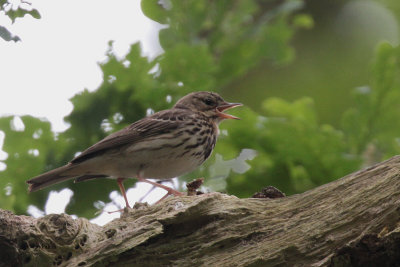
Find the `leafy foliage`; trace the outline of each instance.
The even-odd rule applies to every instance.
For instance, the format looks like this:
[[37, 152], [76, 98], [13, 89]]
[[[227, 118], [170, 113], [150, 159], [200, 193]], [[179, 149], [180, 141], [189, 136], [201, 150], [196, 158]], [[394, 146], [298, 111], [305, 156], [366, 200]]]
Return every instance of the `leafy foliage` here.
[[[8, 167], [0, 173], [0, 187], [13, 190], [0, 195], [1, 207], [24, 213], [28, 203], [43, 206], [49, 190], [70, 187], [74, 192], [73, 200], [68, 207], [68, 212], [92, 218], [95, 208], [89, 205], [97, 200], [107, 201], [109, 191], [117, 189], [115, 182], [103, 179], [93, 182], [75, 184], [68, 182], [27, 196], [24, 181], [45, 171], [64, 164], [77, 153], [109, 134], [145, 116], [147, 112], [169, 108], [179, 97], [196, 90], [217, 91], [243, 78], [249, 71], [266, 62], [272, 65], [290, 64], [295, 52], [288, 44], [299, 27], [308, 28], [313, 25], [312, 19], [305, 14], [297, 13], [302, 6], [302, 1], [271, 1], [239, 0], [202, 1], [190, 0], [184, 2], [177, 0], [164, 1], [144, 0], [142, 4], [143, 12], [150, 18], [168, 26], [160, 31], [159, 36], [164, 53], [153, 59], [143, 57], [138, 43], [132, 45], [129, 53], [123, 58], [117, 58], [110, 43], [106, 61], [100, 64], [104, 81], [95, 92], [85, 90], [71, 99], [75, 109], [64, 119], [71, 125], [68, 130], [57, 135], [51, 132], [48, 122], [27, 116], [21, 117], [26, 130], [17, 131], [12, 126], [13, 117], [0, 118], [0, 130], [5, 133], [3, 150], [9, 154], [4, 162]], [[215, 190], [224, 190], [241, 197], [247, 197], [264, 186], [274, 185], [289, 194], [301, 192], [345, 175], [363, 166], [391, 156], [399, 151], [398, 136], [400, 129], [398, 121], [400, 49], [383, 43], [379, 48], [372, 69], [373, 76], [369, 86], [355, 89], [353, 107], [345, 112], [340, 128], [320, 122], [312, 98], [304, 97], [291, 102], [277, 98], [264, 99], [260, 114], [247, 107], [232, 111], [243, 120], [224, 122], [221, 126], [221, 135], [213, 157], [199, 170], [182, 178], [187, 179], [197, 176], [206, 176], [206, 185]], [[34, 137], [36, 132], [41, 133], [39, 138]]]
[[400, 114], [400, 47], [394, 47], [384, 42], [379, 46], [372, 70], [374, 74], [371, 87], [356, 88], [354, 95], [355, 105], [343, 114], [343, 125], [341, 129], [336, 129], [330, 125], [318, 123], [317, 115], [313, 105], [313, 100], [309, 98], [303, 98], [290, 103], [281, 99], [272, 98], [265, 100], [263, 105], [264, 117], [248, 110], [239, 113], [247, 123], [229, 125], [229, 139], [223, 140], [238, 149], [245, 147], [257, 150], [258, 156], [250, 162], [251, 170], [242, 175], [229, 175], [227, 190], [243, 197], [248, 196], [255, 191], [260, 184], [274, 185], [290, 194], [300, 192], [336, 179], [360, 168], [377, 162], [399, 153], [400, 149], [399, 138], [400, 125], [398, 121]]
[[[36, 19], [40, 19], [42, 17], [41, 16], [37, 9], [33, 8], [32, 9], [31, 3], [24, 1], [20, 0], [20, 3], [16, 5], [17, 4], [10, 2], [12, 1], [4, 0], [0, 0], [0, 14], [4, 11], [4, 15], [10, 18], [13, 24], [17, 18], [21, 18], [28, 14], [32, 16], [32, 17]], [[10, 41], [12, 40], [16, 42], [21, 40], [19, 37], [14, 35], [6, 28], [2, 26], [0, 26], [0, 37], [4, 39], [6, 41]]]
[[377, 55], [372, 70], [372, 78], [371, 85], [358, 88], [354, 91], [355, 102], [355, 106], [349, 110], [344, 115], [342, 124], [344, 130], [347, 134], [347, 144], [350, 148], [352, 153], [357, 154], [363, 153], [368, 146], [373, 147], [374, 155], [368, 155], [376, 160], [371, 161], [379, 160], [381, 156], [387, 157], [399, 153], [398, 140], [400, 126], [399, 121], [400, 111], [398, 105], [400, 98], [400, 47], [393, 47], [387, 43], [382, 43], [377, 50]]
[[13, 210], [22, 213], [26, 213], [27, 204], [43, 204], [47, 197], [46, 195], [42, 194], [34, 198], [28, 197], [25, 180], [33, 174], [52, 169], [55, 165], [54, 163], [59, 161], [62, 155], [57, 152], [64, 149], [65, 144], [63, 140], [56, 140], [55, 134], [50, 130], [50, 123], [30, 116], [25, 116], [19, 117], [9, 116], [0, 118], [0, 129], [5, 135], [3, 149], [9, 156], [2, 162], [6, 165], [6, 169], [0, 173], [0, 187], [2, 190], [0, 197], [1, 207], [6, 209]]

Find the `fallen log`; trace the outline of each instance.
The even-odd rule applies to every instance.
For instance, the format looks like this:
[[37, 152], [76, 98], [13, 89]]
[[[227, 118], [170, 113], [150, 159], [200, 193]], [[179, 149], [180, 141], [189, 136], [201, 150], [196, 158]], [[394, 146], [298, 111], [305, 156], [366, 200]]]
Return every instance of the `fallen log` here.
[[134, 208], [126, 211], [118, 218], [102, 227], [91, 223], [85, 218], [72, 219], [68, 214], [48, 215], [38, 219], [27, 216], [17, 216], [8, 211], [0, 210], [0, 257], [2, 266], [148, 266], [399, 266], [400, 260], [400, 155], [304, 193], [282, 198], [253, 198], [243, 199], [219, 193], [170, 198], [157, 205], [136, 204]]

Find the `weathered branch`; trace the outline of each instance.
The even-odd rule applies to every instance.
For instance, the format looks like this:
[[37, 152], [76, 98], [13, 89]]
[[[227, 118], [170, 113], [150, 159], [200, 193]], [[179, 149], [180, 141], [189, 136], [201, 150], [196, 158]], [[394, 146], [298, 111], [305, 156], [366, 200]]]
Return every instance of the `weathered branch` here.
[[400, 155], [385, 162], [347, 176], [341, 179], [298, 195], [275, 199], [242, 199], [218, 193], [169, 199], [158, 205], [151, 206], [139, 205], [103, 227], [95, 225], [82, 218], [74, 220], [69, 215], [49, 215], [39, 219], [23, 216], [16, 216], [7, 211], [0, 211], [0, 260], [6, 266], [16, 266], [24, 264], [34, 266], [58, 265], [63, 266], [162, 266], [382, 266], [394, 266], [400, 262]]

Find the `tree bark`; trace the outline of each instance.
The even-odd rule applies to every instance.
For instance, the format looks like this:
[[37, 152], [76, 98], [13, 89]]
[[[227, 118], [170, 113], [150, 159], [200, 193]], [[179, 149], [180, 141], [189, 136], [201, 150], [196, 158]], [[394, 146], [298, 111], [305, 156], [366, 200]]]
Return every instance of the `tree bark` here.
[[121, 217], [102, 227], [92, 224], [85, 218], [73, 219], [68, 215], [48, 215], [38, 219], [26, 216], [17, 216], [8, 211], [0, 210], [0, 264], [7, 266], [111, 266], [318, 266], [399, 266], [400, 260], [400, 155], [389, 160], [301, 194], [275, 199], [239, 199], [233, 196], [216, 193], [194, 196], [170, 198], [157, 205], [138, 204], [132, 209], [124, 212]]

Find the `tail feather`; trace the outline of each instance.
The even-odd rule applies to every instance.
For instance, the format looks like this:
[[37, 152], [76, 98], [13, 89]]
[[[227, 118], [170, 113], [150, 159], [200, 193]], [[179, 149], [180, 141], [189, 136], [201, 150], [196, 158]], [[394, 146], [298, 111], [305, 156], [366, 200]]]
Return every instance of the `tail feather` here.
[[79, 175], [73, 174], [67, 173], [72, 170], [77, 166], [71, 165], [73, 164], [70, 164], [63, 166], [45, 173], [35, 177], [25, 182], [30, 185], [29, 186], [29, 192], [34, 192], [44, 188], [48, 186], [62, 182], [73, 178]]

